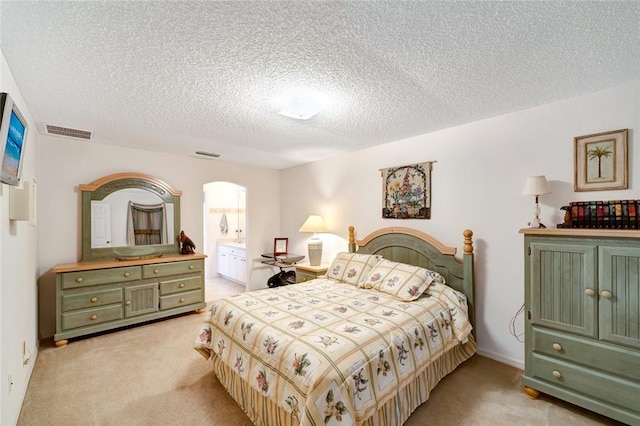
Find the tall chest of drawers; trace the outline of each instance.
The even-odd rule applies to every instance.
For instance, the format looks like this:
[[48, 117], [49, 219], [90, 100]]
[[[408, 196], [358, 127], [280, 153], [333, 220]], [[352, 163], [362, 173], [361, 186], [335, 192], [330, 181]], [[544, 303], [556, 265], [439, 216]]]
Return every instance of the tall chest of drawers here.
[[522, 378], [526, 393], [533, 398], [542, 392], [632, 425], [640, 425], [640, 232], [592, 229], [523, 229], [525, 257], [525, 373]]
[[204, 254], [184, 255], [167, 255], [160, 258], [117, 261], [82, 262], [71, 264], [58, 265], [52, 269], [56, 276], [56, 331], [54, 337], [57, 346], [64, 346], [70, 338], [82, 336], [192, 311], [203, 312], [206, 305], [204, 290]]

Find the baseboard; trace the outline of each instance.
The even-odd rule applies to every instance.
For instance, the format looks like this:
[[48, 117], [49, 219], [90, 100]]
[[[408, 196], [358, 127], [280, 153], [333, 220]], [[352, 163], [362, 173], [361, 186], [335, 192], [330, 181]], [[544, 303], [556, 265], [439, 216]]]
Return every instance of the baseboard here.
[[524, 362], [510, 357], [506, 357], [502, 354], [491, 351], [485, 350], [478, 348], [477, 352], [478, 354], [486, 357], [500, 362], [519, 369], [524, 371]]

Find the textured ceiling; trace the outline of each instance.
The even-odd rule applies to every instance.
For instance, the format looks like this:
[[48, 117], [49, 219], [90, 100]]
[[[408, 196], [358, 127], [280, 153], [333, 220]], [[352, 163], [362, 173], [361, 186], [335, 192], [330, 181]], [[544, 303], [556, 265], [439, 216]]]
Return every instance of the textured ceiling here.
[[[596, 91], [640, 79], [640, 2], [492, 2], [336, 1], [114, 2], [0, 1], [0, 46], [41, 133], [43, 123], [93, 131], [93, 142], [190, 155], [198, 150], [220, 153], [222, 160], [275, 168], [283, 168]], [[329, 96], [328, 109], [304, 122], [280, 116], [269, 100], [285, 89], [298, 86], [312, 87]]]

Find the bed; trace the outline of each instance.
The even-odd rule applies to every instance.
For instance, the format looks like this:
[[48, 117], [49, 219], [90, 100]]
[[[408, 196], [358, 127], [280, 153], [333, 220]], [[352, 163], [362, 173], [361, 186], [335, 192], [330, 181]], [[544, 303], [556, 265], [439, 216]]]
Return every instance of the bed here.
[[349, 250], [336, 256], [325, 276], [299, 284], [249, 292], [214, 301], [195, 338], [194, 348], [207, 359], [211, 359], [216, 376], [255, 425], [399, 425], [405, 422], [416, 408], [428, 399], [431, 391], [441, 379], [476, 352], [474, 332], [473, 232], [464, 230], [463, 259], [456, 258], [456, 247], [447, 247], [432, 237], [417, 230], [398, 227], [381, 229], [356, 242], [354, 227], [349, 227]]

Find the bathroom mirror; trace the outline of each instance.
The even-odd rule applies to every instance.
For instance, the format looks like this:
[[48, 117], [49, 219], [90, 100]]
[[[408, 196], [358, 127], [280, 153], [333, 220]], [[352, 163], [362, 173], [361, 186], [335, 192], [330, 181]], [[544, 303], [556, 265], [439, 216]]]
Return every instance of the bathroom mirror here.
[[177, 237], [180, 231], [180, 201], [181, 191], [175, 190], [163, 181], [148, 175], [137, 173], [120, 173], [103, 177], [89, 184], [79, 186], [82, 198], [82, 261], [89, 261], [116, 259], [128, 259], [159, 256], [166, 254], [176, 254], [180, 251]]

